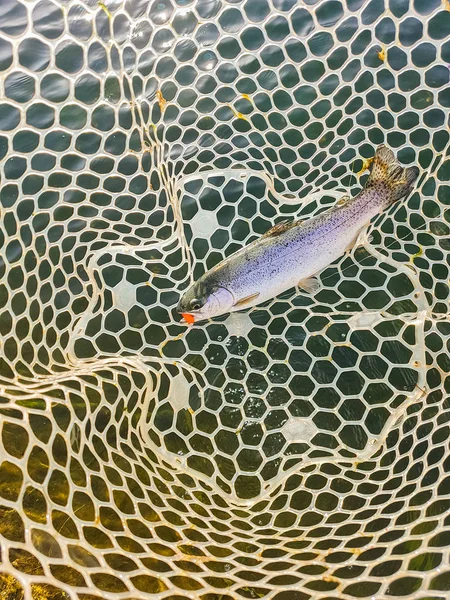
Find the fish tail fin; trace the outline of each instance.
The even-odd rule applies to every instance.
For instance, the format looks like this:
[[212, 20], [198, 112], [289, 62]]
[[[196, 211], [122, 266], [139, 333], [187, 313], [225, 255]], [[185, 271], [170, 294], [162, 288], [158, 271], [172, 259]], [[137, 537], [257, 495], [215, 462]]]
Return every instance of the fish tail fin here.
[[419, 170], [416, 166], [407, 168], [402, 167], [391, 150], [384, 145], [380, 145], [377, 149], [372, 163], [369, 177], [366, 184], [366, 188], [377, 186], [377, 184], [383, 184], [388, 190], [387, 204], [390, 204], [407, 195], [411, 190], [419, 174]]

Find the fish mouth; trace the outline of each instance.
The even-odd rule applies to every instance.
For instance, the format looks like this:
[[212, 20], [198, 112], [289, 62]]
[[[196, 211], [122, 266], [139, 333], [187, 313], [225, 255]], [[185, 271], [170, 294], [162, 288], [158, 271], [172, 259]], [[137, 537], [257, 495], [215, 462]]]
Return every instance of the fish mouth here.
[[192, 313], [183, 312], [181, 313], [180, 313], [182, 318], [181, 321], [181, 323], [186, 323], [189, 325], [193, 324], [195, 321], [195, 315]]

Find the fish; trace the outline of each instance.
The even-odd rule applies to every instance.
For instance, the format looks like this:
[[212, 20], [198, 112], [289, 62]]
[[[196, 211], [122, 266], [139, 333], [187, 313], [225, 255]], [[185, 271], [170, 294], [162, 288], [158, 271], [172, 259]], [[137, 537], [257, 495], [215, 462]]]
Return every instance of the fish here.
[[419, 169], [415, 166], [406, 168], [402, 167], [391, 150], [383, 144], [377, 149], [370, 167], [370, 172], [365, 187], [353, 198], [345, 197], [330, 209], [314, 217], [304, 220], [294, 220], [276, 224], [258, 239], [223, 260], [204, 274], [183, 293], [176, 309], [187, 324], [250, 308], [273, 298], [293, 287], [298, 287], [310, 293], [316, 293], [320, 285], [315, 275], [354, 246], [359, 235], [374, 216], [379, 214], [393, 203], [410, 193], [419, 174]]

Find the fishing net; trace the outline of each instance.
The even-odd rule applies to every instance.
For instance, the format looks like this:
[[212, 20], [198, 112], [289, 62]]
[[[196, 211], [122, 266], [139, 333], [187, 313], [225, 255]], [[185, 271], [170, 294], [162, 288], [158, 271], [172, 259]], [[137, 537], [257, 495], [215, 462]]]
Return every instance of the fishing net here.
[[[52, 598], [90, 600], [161, 598], [175, 600], [412, 598], [446, 600], [450, 591], [449, 363], [449, 109], [450, 5], [443, 0], [177, 0], [2, 0], [0, 4], [1, 343], [0, 350], [0, 495], [1, 597], [7, 600]], [[294, 289], [264, 305], [187, 328], [174, 311], [179, 298], [192, 280], [284, 218], [313, 216], [360, 190], [377, 145], [388, 144], [404, 165], [419, 165], [420, 175], [415, 193], [377, 217], [352, 250], [320, 273], [320, 287], [313, 295]]]

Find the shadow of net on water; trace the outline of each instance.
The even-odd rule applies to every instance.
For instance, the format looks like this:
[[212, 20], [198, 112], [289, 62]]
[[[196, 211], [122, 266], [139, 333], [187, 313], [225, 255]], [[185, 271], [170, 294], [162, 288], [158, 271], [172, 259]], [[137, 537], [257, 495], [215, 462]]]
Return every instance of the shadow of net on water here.
[[[450, 589], [448, 545], [449, 233], [448, 193], [450, 12], [441, 0], [337, 1], [250, 0], [246, 2], [143, 0], [3, 2], [0, 7], [0, 230], [1, 234], [0, 333], [0, 539], [1, 561], [0, 595], [8, 600], [146, 598], [220, 600], [261, 597], [282, 600], [424, 597], [445, 600]], [[287, 217], [310, 218], [362, 188], [376, 146], [387, 143], [404, 165], [418, 165], [421, 171], [415, 192], [376, 218], [351, 251], [320, 273], [320, 288], [311, 295], [296, 288], [259, 307], [185, 328], [175, 311], [180, 295], [192, 280]]]

